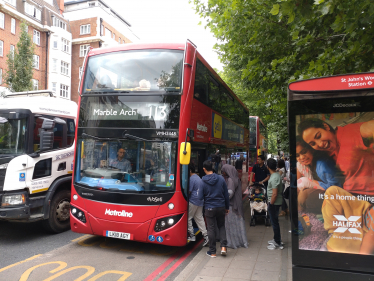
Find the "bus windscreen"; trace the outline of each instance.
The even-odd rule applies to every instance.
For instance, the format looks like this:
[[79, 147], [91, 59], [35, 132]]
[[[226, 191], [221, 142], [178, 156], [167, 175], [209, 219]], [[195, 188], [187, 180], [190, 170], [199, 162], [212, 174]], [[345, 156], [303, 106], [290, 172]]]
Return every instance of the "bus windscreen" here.
[[125, 193], [151, 193], [169, 191], [174, 190], [175, 162], [177, 142], [156, 141], [142, 141], [126, 140], [100, 141], [89, 138], [81, 138], [78, 140], [77, 167], [76, 165], [75, 183], [96, 190]]
[[165, 50], [145, 50], [143, 51], [128, 51], [116, 52], [100, 55], [90, 57], [85, 72], [85, 81], [83, 87], [83, 95], [99, 92], [134, 92], [132, 91], [180, 92], [181, 90], [183, 55], [183, 51]]

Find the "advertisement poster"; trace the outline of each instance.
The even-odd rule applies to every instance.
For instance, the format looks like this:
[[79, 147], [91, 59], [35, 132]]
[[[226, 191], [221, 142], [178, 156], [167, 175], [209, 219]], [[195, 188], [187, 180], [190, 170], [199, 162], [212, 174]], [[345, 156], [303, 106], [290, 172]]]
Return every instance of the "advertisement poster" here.
[[296, 147], [298, 199], [298, 223], [299, 249], [303, 250], [324, 251], [368, 255], [374, 255], [374, 112], [354, 112], [348, 113], [296, 115]]

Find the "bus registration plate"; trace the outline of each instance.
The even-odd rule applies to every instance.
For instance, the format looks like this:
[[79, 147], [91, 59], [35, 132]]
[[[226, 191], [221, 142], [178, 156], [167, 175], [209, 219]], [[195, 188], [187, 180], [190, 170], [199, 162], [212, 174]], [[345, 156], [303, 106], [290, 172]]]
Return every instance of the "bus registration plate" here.
[[106, 235], [104, 236], [115, 238], [129, 240], [131, 240], [131, 235], [130, 233], [126, 233], [111, 231], [106, 231]]

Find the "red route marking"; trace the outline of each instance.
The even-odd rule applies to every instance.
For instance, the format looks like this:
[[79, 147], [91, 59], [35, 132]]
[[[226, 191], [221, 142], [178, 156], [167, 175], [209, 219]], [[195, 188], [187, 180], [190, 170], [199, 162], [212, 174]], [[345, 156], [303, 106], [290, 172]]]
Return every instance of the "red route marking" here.
[[182, 247], [181, 249], [168, 259], [160, 266], [146, 278], [142, 281], [151, 281], [160, 273], [171, 263], [181, 254], [184, 249]]
[[201, 239], [200, 242], [196, 242], [192, 249], [191, 249], [182, 256], [168, 271], [157, 280], [158, 281], [162, 281], [166, 279], [188, 256], [203, 242], [203, 239]]

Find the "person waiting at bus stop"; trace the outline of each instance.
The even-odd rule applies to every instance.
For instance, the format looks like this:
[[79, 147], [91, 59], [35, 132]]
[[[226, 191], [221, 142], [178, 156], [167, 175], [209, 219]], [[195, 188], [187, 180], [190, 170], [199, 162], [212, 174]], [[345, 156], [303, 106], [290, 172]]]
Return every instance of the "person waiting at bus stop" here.
[[252, 171], [250, 175], [249, 185], [252, 185], [253, 183], [253, 174], [255, 174], [255, 176], [256, 182], [257, 182], [264, 185], [266, 190], [268, 183], [268, 181], [270, 177], [270, 175], [269, 171], [264, 162], [265, 162], [265, 159], [263, 155], [261, 155], [258, 157], [257, 164], [254, 165]]
[[203, 211], [204, 201], [198, 198], [198, 193], [200, 190], [202, 185], [202, 181], [200, 177], [195, 173], [195, 166], [192, 162], [188, 165], [190, 177], [189, 182], [189, 203], [188, 226], [188, 235], [189, 233], [188, 240], [191, 241], [195, 241], [196, 239], [192, 223], [192, 219], [194, 219], [204, 238], [203, 246], [208, 245], [209, 241], [204, 219], [203, 216]]
[[225, 215], [229, 213], [230, 204], [228, 190], [226, 183], [223, 177], [214, 173], [213, 172], [213, 166], [211, 161], [208, 160], [203, 162], [203, 169], [206, 174], [202, 179], [201, 193], [199, 189], [198, 196], [199, 200], [204, 200], [205, 215], [207, 223], [209, 243], [209, 251], [207, 251], [207, 255], [214, 258], [216, 257], [216, 237], [218, 237], [216, 230], [216, 225], [218, 229], [221, 247], [221, 255], [227, 255], [227, 243], [225, 225]]
[[113, 168], [116, 168], [124, 172], [131, 173], [132, 171], [131, 163], [124, 157], [126, 152], [124, 148], [119, 148], [117, 154], [117, 158], [110, 161], [109, 166]]

